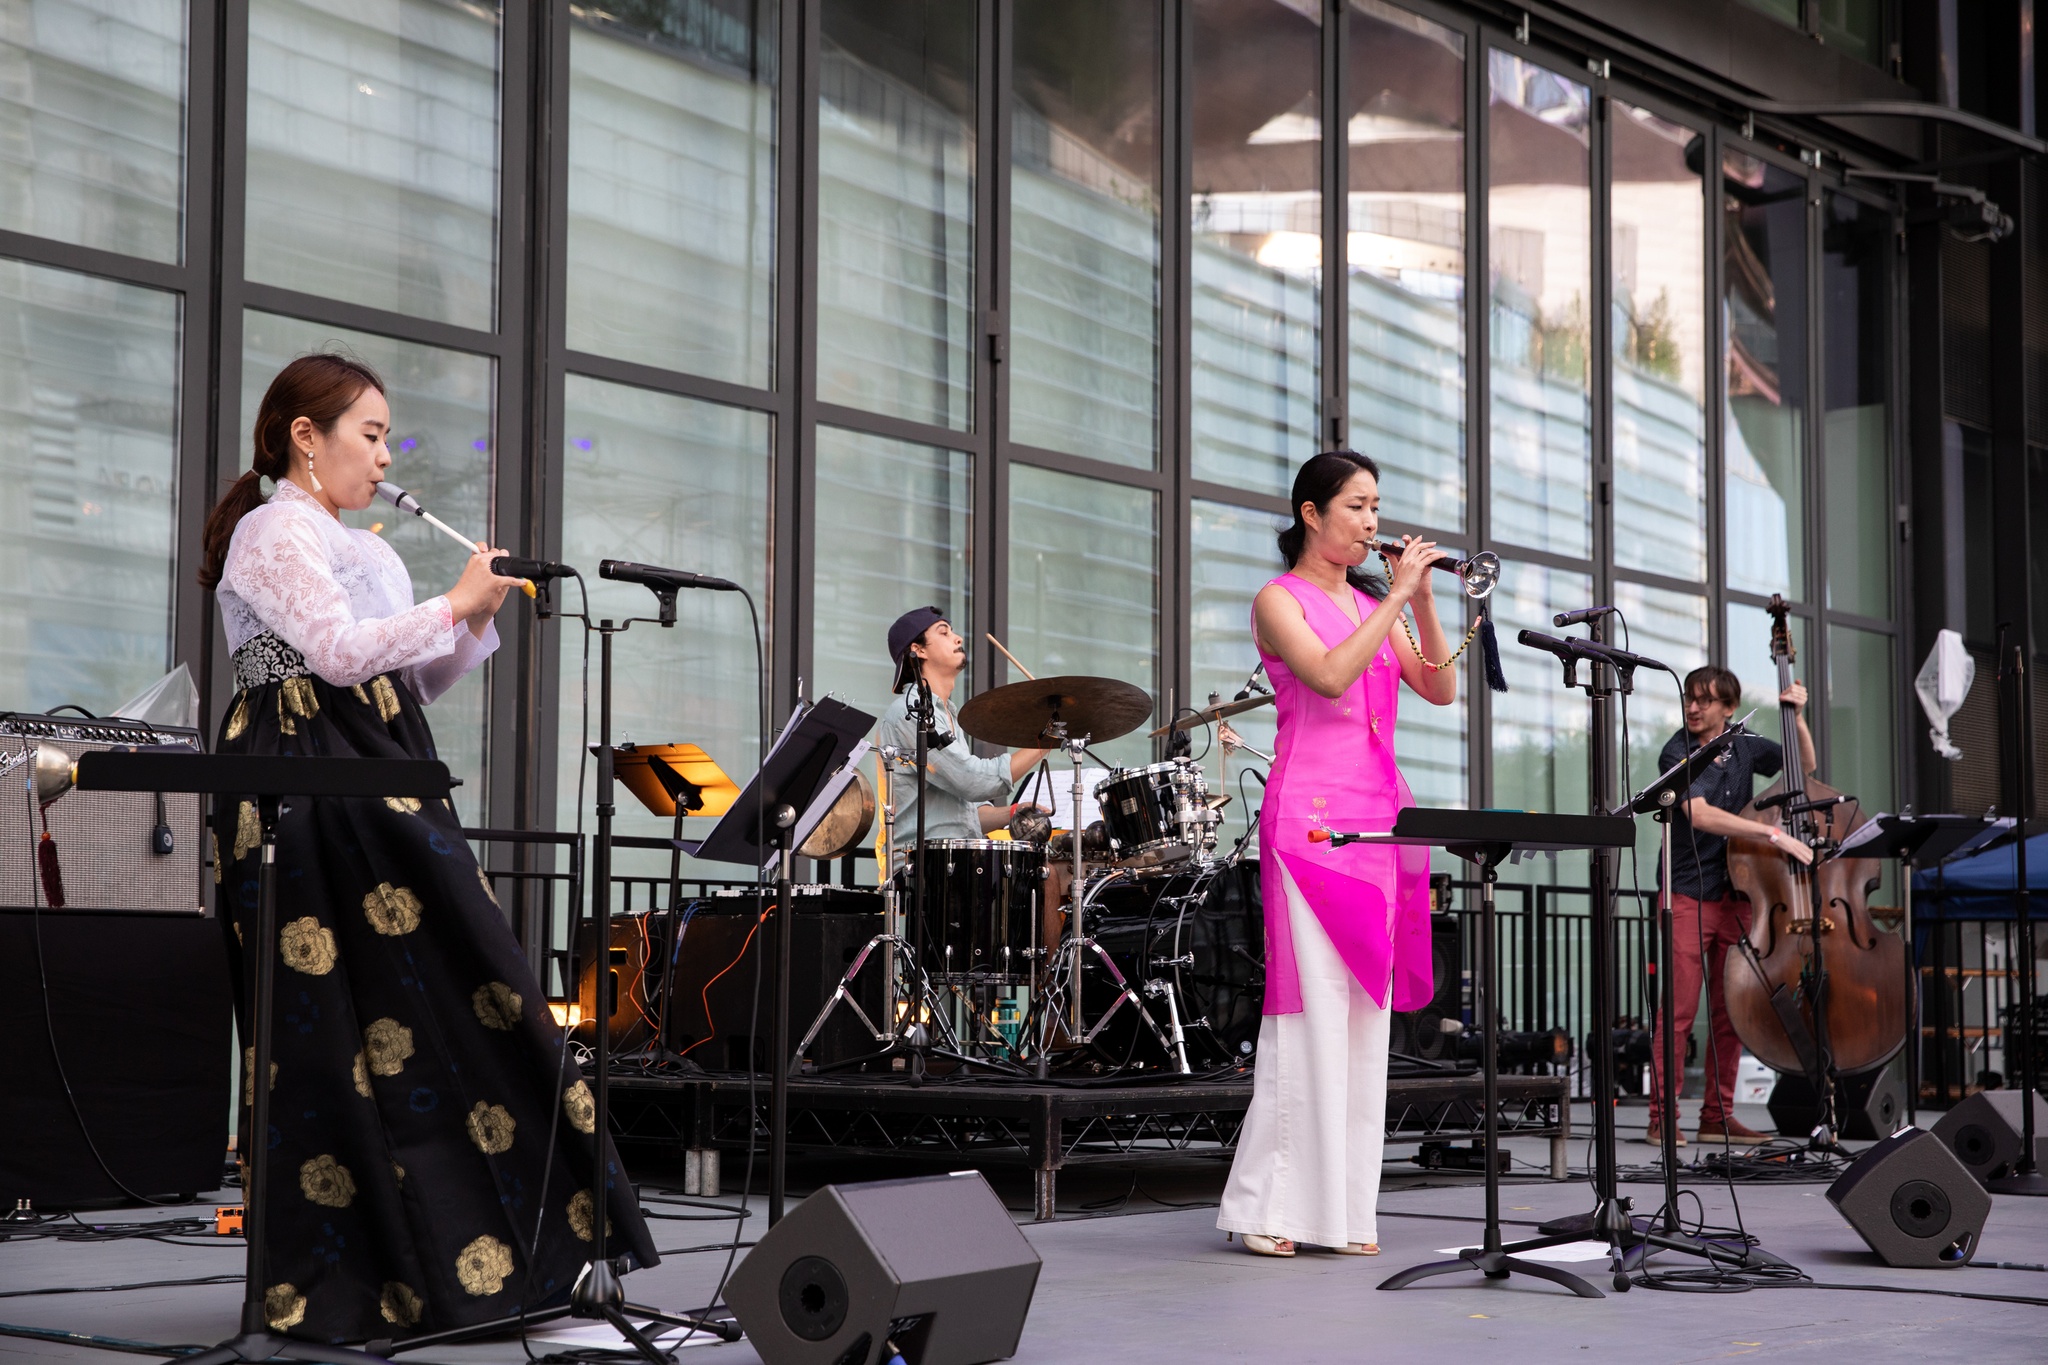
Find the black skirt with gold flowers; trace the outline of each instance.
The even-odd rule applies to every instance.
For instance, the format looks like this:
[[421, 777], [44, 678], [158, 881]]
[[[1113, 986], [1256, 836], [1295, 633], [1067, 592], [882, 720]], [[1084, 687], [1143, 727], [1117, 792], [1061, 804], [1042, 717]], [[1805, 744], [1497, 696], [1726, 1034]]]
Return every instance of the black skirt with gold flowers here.
[[[289, 800], [278, 830], [279, 957], [274, 1008], [266, 1299], [273, 1328], [326, 1342], [394, 1337], [486, 1321], [563, 1298], [591, 1250], [593, 1098], [573, 1063], [567, 1066], [541, 991], [449, 807], [435, 801]], [[220, 753], [433, 758], [436, 749], [416, 698], [395, 674], [348, 688], [305, 675], [257, 682], [238, 693], [220, 729]], [[234, 955], [255, 925], [259, 835], [253, 804], [223, 799], [215, 812], [220, 909]], [[647, 1266], [657, 1257], [614, 1151], [606, 1144], [612, 1251]], [[241, 1143], [247, 1145], [252, 1052], [245, 1048]]]

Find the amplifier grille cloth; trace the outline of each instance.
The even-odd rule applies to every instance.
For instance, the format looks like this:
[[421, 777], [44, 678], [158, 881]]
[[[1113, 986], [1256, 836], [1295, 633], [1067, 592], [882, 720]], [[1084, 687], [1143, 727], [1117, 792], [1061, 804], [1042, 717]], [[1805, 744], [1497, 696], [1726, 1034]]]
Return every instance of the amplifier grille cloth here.
[[[151, 852], [150, 835], [156, 820], [155, 798], [147, 793], [73, 791], [59, 798], [48, 809], [48, 826], [58, 849], [67, 910], [121, 910], [191, 915], [208, 913], [211, 903], [210, 842], [205, 824], [205, 797], [194, 793], [164, 793], [164, 813], [174, 835], [174, 851], [166, 857]], [[34, 849], [42, 828], [25, 768], [17, 767], [0, 784], [0, 909], [27, 910], [42, 904]], [[73, 756], [116, 743], [187, 743], [199, 750], [197, 732], [171, 728], [120, 730], [68, 718], [15, 717], [0, 723], [0, 763], [32, 744], [52, 745]]]

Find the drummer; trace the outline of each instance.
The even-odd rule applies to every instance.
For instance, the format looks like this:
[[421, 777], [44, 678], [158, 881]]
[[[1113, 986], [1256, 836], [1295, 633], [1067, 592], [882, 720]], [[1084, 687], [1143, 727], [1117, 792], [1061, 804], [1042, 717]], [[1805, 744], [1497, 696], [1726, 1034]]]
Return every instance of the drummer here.
[[[1005, 804], [1015, 783], [1047, 757], [1048, 749], [1019, 750], [1006, 756], [976, 757], [959, 729], [951, 698], [967, 659], [967, 645], [937, 606], [923, 606], [902, 614], [889, 628], [886, 647], [897, 670], [892, 684], [895, 696], [878, 724], [878, 746], [893, 746], [907, 756], [915, 754], [918, 733], [909, 716], [909, 700], [921, 675], [934, 698], [934, 732], [927, 740], [927, 789], [930, 797], [923, 830], [926, 840], [980, 839], [1008, 824], [1018, 807]], [[892, 871], [916, 838], [918, 790], [914, 772], [890, 783], [893, 810]]]

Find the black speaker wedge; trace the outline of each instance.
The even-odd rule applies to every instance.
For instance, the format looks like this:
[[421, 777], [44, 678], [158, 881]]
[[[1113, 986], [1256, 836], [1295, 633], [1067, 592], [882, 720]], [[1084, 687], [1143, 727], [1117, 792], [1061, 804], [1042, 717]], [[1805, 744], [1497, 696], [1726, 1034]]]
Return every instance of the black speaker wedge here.
[[1828, 1189], [1827, 1198], [1873, 1250], [1890, 1266], [1946, 1269], [1966, 1264], [1973, 1256], [1992, 1206], [1992, 1198], [1936, 1136], [1916, 1127], [1908, 1127], [1866, 1150]]
[[[2024, 1093], [2014, 1088], [1974, 1093], [1948, 1111], [1931, 1130], [1977, 1180], [1985, 1182], [2008, 1175], [2021, 1157]], [[2037, 1097], [2035, 1152], [2037, 1164], [2048, 1148], [2041, 1131], [2048, 1128], [2048, 1101]]]
[[730, 1278], [725, 1299], [766, 1365], [882, 1365], [898, 1354], [907, 1365], [978, 1365], [1015, 1354], [1041, 1267], [1040, 1259], [978, 1171], [947, 1175], [822, 1187], [760, 1238]]

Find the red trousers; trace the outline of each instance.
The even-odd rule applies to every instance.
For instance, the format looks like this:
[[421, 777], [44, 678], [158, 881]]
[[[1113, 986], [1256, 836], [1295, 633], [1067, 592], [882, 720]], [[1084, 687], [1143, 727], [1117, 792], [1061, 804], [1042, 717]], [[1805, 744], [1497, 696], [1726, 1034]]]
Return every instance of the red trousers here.
[[[1681, 894], [1672, 896], [1674, 949], [1672, 966], [1676, 996], [1673, 1055], [1679, 1067], [1677, 1094], [1684, 1095], [1685, 1039], [1691, 1034], [1701, 995], [1703, 968], [1710, 1019], [1711, 1042], [1704, 1060], [1708, 1087], [1699, 1116], [1702, 1126], [1715, 1126], [1732, 1117], [1741, 1045], [1729, 1015], [1724, 989], [1725, 966], [1731, 949], [1749, 930], [1752, 908], [1747, 900], [1731, 899], [1703, 902]], [[1661, 997], [1648, 1003], [1658, 1012], [1652, 1053], [1655, 1082], [1649, 1108], [1653, 1123], [1660, 1117], [1664, 1090]]]

